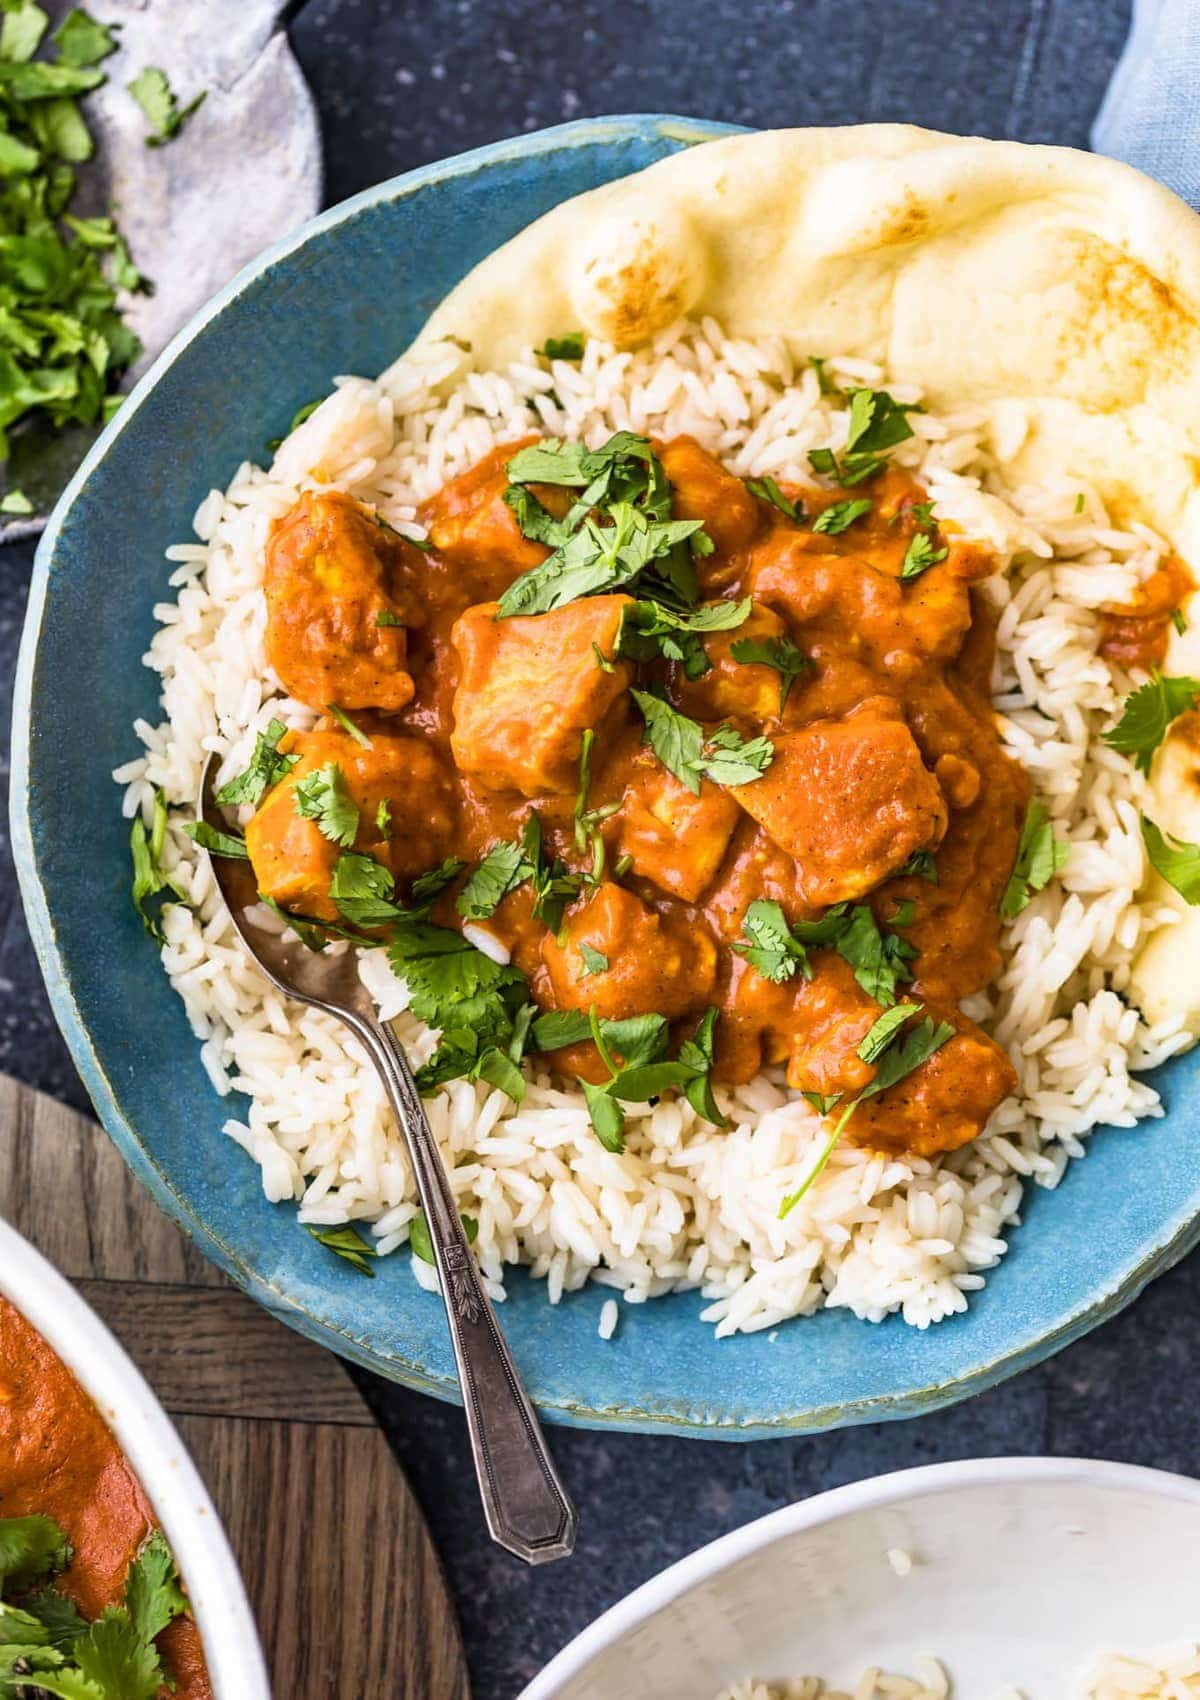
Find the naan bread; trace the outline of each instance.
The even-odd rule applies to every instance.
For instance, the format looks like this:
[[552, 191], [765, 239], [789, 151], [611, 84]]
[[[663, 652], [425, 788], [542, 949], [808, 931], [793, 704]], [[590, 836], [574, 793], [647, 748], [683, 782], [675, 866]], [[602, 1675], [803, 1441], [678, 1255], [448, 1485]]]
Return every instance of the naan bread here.
[[[1168, 191], [1126, 166], [1074, 150], [950, 137], [902, 125], [763, 132], [704, 143], [557, 207], [478, 266], [435, 312], [417, 343], [458, 338], [481, 368], [498, 365], [570, 328], [634, 347], [682, 315], [712, 314], [731, 334], [785, 334], [799, 353], [856, 355], [881, 362], [896, 380], [919, 383], [933, 407], [1024, 401], [1029, 427], [1015, 467], [1017, 477], [1081, 476], [1099, 488], [1119, 523], [1141, 518], [1167, 536], [1200, 577], [1200, 218]], [[1200, 1035], [1200, 914], [1157, 879], [1157, 893], [1185, 913], [1181, 924], [1157, 935], [1134, 966], [1133, 994], [1152, 1020], [1183, 1006]], [[1155, 816], [1164, 828], [1200, 842], [1200, 743], [1184, 726], [1161, 751], [1152, 776]], [[1199, 596], [1190, 633], [1175, 639], [1169, 668], [1200, 675]]]

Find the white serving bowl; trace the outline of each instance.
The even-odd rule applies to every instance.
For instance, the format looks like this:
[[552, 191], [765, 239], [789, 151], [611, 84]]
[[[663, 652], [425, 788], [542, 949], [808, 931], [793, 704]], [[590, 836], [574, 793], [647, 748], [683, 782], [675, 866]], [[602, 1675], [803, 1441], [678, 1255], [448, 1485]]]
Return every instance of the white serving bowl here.
[[[900, 1472], [832, 1491], [774, 1513], [701, 1549], [640, 1588], [591, 1625], [530, 1684], [519, 1700], [626, 1700], [634, 1692], [648, 1700], [712, 1700], [725, 1684], [745, 1676], [819, 1675], [849, 1686], [868, 1664], [913, 1675], [913, 1658], [925, 1654], [944, 1659], [957, 1700], [992, 1700], [1010, 1684], [1030, 1700], [1066, 1700], [1083, 1669], [1101, 1650], [1133, 1652], [1200, 1638], [1196, 1556], [1200, 1549], [1200, 1484], [1165, 1472], [1082, 1460], [1004, 1459], [948, 1464]], [[909, 1574], [897, 1574], [888, 1551], [912, 1556]]]
[[146, 1492], [168, 1540], [185, 1583], [202, 1642], [215, 1700], [271, 1700], [271, 1691], [255, 1623], [239, 1571], [207, 1491], [180, 1438], [146, 1381], [115, 1339], [69, 1283], [9, 1225], [0, 1220], [0, 1291], [39, 1331], [84, 1388], [106, 1420]]

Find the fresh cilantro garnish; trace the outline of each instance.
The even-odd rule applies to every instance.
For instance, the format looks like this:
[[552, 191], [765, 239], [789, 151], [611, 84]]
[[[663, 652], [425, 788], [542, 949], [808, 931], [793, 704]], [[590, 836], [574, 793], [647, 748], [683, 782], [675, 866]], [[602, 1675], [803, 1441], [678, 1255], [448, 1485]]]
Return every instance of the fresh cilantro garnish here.
[[35, 1514], [21, 1517], [0, 1518], [0, 1594], [14, 1594], [29, 1588], [35, 1583], [66, 1568], [72, 1557], [72, 1550], [65, 1532], [54, 1520], [44, 1515]]
[[780, 488], [774, 478], [766, 476], [762, 478], [749, 478], [745, 482], [747, 490], [758, 499], [773, 506], [793, 521], [802, 521], [805, 516], [803, 506], [787, 497]]
[[661, 697], [649, 691], [632, 690], [631, 694], [646, 720], [646, 738], [665, 767], [698, 796], [704, 776], [726, 786], [748, 784], [762, 776], [774, 758], [774, 745], [765, 735], [748, 741], [731, 726], [721, 726], [707, 736], [699, 723], [680, 713]]
[[466, 866], [465, 860], [458, 858], [447, 858], [437, 867], [421, 875], [411, 884], [411, 896], [419, 903], [430, 903], [453, 882]]
[[1141, 826], [1148, 857], [1155, 870], [1192, 906], [1200, 902], [1200, 847], [1167, 835], [1154, 822], [1143, 816]]
[[64, 19], [52, 35], [51, 40], [57, 48], [61, 62], [78, 67], [94, 66], [116, 51], [118, 46], [112, 31], [121, 28], [119, 24], [106, 25], [95, 20], [81, 8], [74, 8]]
[[824, 509], [814, 522], [812, 528], [814, 532], [831, 535], [842, 534], [850, 525], [870, 511], [872, 504], [869, 499], [860, 498], [833, 503]]
[[405, 623], [401, 618], [390, 610], [382, 609], [377, 612], [375, 623], [378, 628], [403, 628]]
[[895, 878], [916, 877], [934, 885], [938, 884], [938, 875], [934, 853], [927, 849], [922, 849], [914, 852], [897, 872]]
[[812, 660], [800, 650], [787, 635], [767, 639], [743, 638], [733, 641], [730, 652], [735, 662], [746, 665], [753, 664], [765, 665], [780, 673], [780, 695], [779, 712], [782, 713], [792, 686], [797, 679], [813, 668]]
[[906, 928], [911, 925], [915, 917], [915, 902], [910, 899], [905, 899], [898, 902], [895, 910], [890, 919], [892, 926]]
[[1116, 750], [1133, 756], [1138, 770], [1149, 776], [1153, 754], [1162, 742], [1172, 722], [1193, 706], [1200, 695], [1200, 680], [1186, 676], [1168, 677], [1155, 668], [1149, 680], [1126, 697], [1121, 718], [1117, 724], [1102, 734], [1103, 741]]
[[1029, 804], [1021, 831], [1015, 863], [1001, 899], [1000, 914], [1002, 919], [1011, 920], [1025, 909], [1035, 893], [1041, 891], [1066, 864], [1070, 853], [1070, 845], [1054, 838], [1053, 830], [1042, 804], [1036, 799]]
[[375, 816], [375, 827], [380, 837], [386, 841], [391, 840], [391, 806], [388, 798], [382, 798], [378, 804]]
[[428, 1091], [445, 1080], [480, 1074], [490, 1051], [497, 1050], [518, 1064], [528, 1033], [531, 1016], [524, 1013], [529, 1006], [527, 981], [513, 965], [497, 963], [455, 930], [436, 925], [420, 917], [405, 916], [393, 928], [387, 949], [393, 970], [408, 984], [411, 1010], [417, 1019], [442, 1032], [439, 1048], [415, 1075], [420, 1090]]
[[610, 965], [609, 958], [586, 942], [580, 942], [579, 949], [584, 965], [583, 978], [590, 977], [607, 971]]
[[[589, 877], [591, 884], [598, 884], [603, 876], [606, 858], [606, 849], [600, 830], [602, 823], [617, 811], [620, 803], [614, 802], [589, 809], [587, 803], [590, 784], [590, 764], [595, 735], [594, 730], [589, 728], [582, 733], [578, 790], [573, 813], [575, 847], [583, 854], [591, 845], [592, 867]], [[530, 849], [529, 854], [536, 867], [540, 861], [541, 845], [540, 821], [536, 823], [536, 848]], [[568, 871], [562, 867], [561, 872], [565, 877]]]
[[369, 749], [373, 747], [370, 737], [357, 726], [344, 711], [337, 704], [331, 703], [326, 705], [326, 713], [336, 721], [341, 728], [359, 744], [361, 748]]
[[828, 357], [822, 357], [810, 356], [807, 363], [812, 367], [817, 377], [820, 394], [828, 396], [837, 396], [843, 393], [840, 387], [825, 371]]
[[167, 825], [167, 804], [163, 793], [156, 789], [154, 796], [152, 823], [149, 834], [140, 813], [135, 816], [131, 825], [130, 844], [133, 872], [131, 893], [133, 904], [149, 936], [161, 942], [162, 935], [159, 917], [147, 908], [149, 900], [168, 890], [181, 901], [186, 901], [183, 891], [176, 881], [161, 869], [161, 857]]
[[350, 1225], [327, 1228], [323, 1228], [313, 1224], [305, 1224], [313, 1239], [345, 1261], [360, 1274], [374, 1279], [375, 1271], [369, 1260], [379, 1255], [376, 1246], [364, 1238]]
[[948, 557], [948, 547], [935, 548], [933, 539], [926, 531], [919, 531], [910, 540], [902, 563], [900, 576], [902, 581], [909, 581], [918, 577], [934, 565]]
[[559, 359], [577, 361], [582, 359], [585, 351], [586, 339], [582, 331], [570, 331], [558, 337], [547, 337], [545, 343], [534, 352], [551, 360]]
[[745, 938], [732, 946], [765, 978], [781, 984], [799, 972], [807, 979], [811, 974], [807, 954], [812, 947], [833, 948], [853, 969], [857, 982], [876, 1001], [886, 1006], [895, 1003], [897, 983], [913, 978], [907, 964], [916, 956], [915, 948], [892, 931], [880, 929], [870, 906], [838, 904], [814, 920], [802, 921], [790, 926], [778, 902], [760, 899], [749, 905], [743, 924]]
[[[522, 835], [522, 845], [526, 859], [530, 866], [534, 894], [533, 917], [541, 920], [552, 933], [560, 932], [566, 907], [578, 896], [585, 884], [585, 876], [570, 869], [559, 858], [547, 858], [544, 852], [540, 818], [533, 811], [526, 823]], [[593, 865], [591, 874], [586, 878], [598, 884], [604, 865], [604, 840], [594, 829], [597, 820], [605, 817], [609, 810], [586, 811], [576, 817], [576, 831], [582, 826], [586, 839], [590, 834], [593, 847]], [[585, 732], [581, 766], [581, 794], [586, 800], [586, 764], [589, 734]]]
[[[423, 1210], [418, 1208], [409, 1224], [409, 1244], [413, 1255], [429, 1265], [434, 1265], [435, 1259], [427, 1219]], [[478, 1235], [478, 1221], [470, 1216], [463, 1213], [460, 1217], [468, 1243], [473, 1245]]]
[[0, 502], [0, 513], [18, 516], [29, 516], [35, 511], [33, 502], [21, 489], [13, 488], [6, 492]]
[[[670, 519], [671, 488], [661, 463], [646, 438], [622, 430], [595, 451], [578, 442], [549, 438], [520, 451], [507, 464], [511, 483], [504, 496], [524, 534], [552, 548], [547, 560], [518, 577], [499, 600], [500, 616], [541, 614], [584, 596], [643, 584], [658, 602], [688, 608], [698, 600], [692, 556], [713, 551], [699, 520], [675, 521]], [[564, 519], [554, 519], [525, 486], [540, 482], [580, 491]]]
[[360, 813], [358, 806], [350, 796], [342, 769], [338, 763], [332, 761], [292, 782], [293, 810], [300, 817], [314, 821], [323, 835], [333, 843], [346, 848], [353, 845], [359, 829]]
[[328, 924], [287, 910], [273, 897], [260, 891], [258, 895], [260, 901], [288, 926], [308, 949], [320, 953], [327, 947], [328, 939], [326, 929], [337, 931]]
[[395, 880], [390, 870], [371, 856], [363, 853], [346, 850], [339, 856], [332, 873], [330, 883], [330, 896], [345, 919], [353, 926], [367, 928], [384, 927], [394, 922], [407, 920], [409, 914], [394, 903]]
[[810, 451], [808, 458], [813, 469], [823, 475], [832, 476], [845, 486], [851, 486], [877, 473], [884, 465], [882, 454], [914, 435], [906, 415], [915, 408], [896, 403], [888, 392], [859, 388], [850, 393], [847, 441], [840, 458], [829, 448]]
[[234, 859], [248, 860], [248, 853], [244, 837], [214, 828], [205, 821], [185, 823], [184, 830], [195, 842], [210, 853]]
[[[949, 1022], [934, 1022], [928, 1015], [907, 1033], [903, 1032], [904, 1024], [923, 1010], [923, 1004], [906, 1002], [887, 1010], [874, 1022], [858, 1045], [858, 1054], [864, 1061], [878, 1065], [875, 1076], [865, 1088], [845, 1104], [820, 1156], [799, 1187], [780, 1202], [778, 1218], [784, 1219], [811, 1188], [826, 1166], [854, 1112], [863, 1101], [895, 1085], [914, 1071], [954, 1036], [955, 1029]], [[821, 1115], [828, 1115], [841, 1101], [840, 1096], [804, 1093]]]
[[704, 633], [734, 629], [744, 623], [752, 610], [752, 600], [748, 597], [739, 601], [725, 600], [704, 605], [680, 614], [654, 601], [639, 601], [624, 610], [615, 648], [615, 655], [642, 662], [649, 661], [660, 655], [682, 665], [686, 677], [693, 681], [711, 669], [702, 639]]
[[185, 122], [205, 100], [207, 91], [202, 91], [185, 106], [180, 107], [166, 75], [159, 67], [147, 66], [127, 85], [128, 90], [144, 113], [150, 127], [150, 132], [145, 139], [147, 146], [158, 147], [176, 136]]
[[285, 723], [274, 717], [264, 732], [258, 734], [247, 768], [219, 789], [215, 800], [223, 806], [257, 805], [268, 790], [287, 775], [301, 758], [296, 753], [280, 754], [278, 747], [287, 730]]
[[533, 869], [520, 844], [502, 840], [492, 847], [478, 865], [454, 902], [458, 913], [468, 920], [475, 921], [489, 918], [506, 895], [531, 876]]
[[187, 1601], [180, 1585], [177, 1569], [165, 1536], [157, 1529], [147, 1539], [127, 1573], [125, 1588], [125, 1607], [139, 1637], [145, 1643], [152, 1643], [172, 1620], [187, 1610]]
[[1171, 620], [1175, 630], [1180, 635], [1184, 635], [1189, 628], [1186, 616], [1181, 608], [1177, 608], [1171, 611]]

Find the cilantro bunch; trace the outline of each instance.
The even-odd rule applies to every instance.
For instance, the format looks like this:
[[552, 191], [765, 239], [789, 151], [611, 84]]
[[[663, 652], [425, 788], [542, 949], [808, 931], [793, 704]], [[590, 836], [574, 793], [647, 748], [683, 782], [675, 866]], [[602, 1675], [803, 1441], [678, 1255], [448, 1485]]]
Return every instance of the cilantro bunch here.
[[32, 1700], [55, 1695], [62, 1700], [155, 1700], [162, 1688], [175, 1686], [155, 1644], [165, 1626], [188, 1609], [172, 1555], [161, 1531], [154, 1531], [131, 1564], [125, 1580], [123, 1605], [109, 1607], [90, 1624], [82, 1617], [71, 1599], [47, 1584], [70, 1564], [73, 1552], [64, 1530], [47, 1515], [0, 1519], [0, 1692], [25, 1694]]

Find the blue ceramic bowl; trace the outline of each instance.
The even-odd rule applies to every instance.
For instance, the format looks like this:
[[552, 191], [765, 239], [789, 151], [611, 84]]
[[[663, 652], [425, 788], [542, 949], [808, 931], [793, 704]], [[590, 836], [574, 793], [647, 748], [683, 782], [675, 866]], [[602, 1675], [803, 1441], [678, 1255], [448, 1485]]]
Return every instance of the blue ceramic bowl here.
[[[642, 167], [725, 128], [672, 118], [633, 117], [577, 123], [478, 151], [383, 184], [325, 215], [247, 269], [168, 348], [90, 455], [59, 505], [39, 549], [17, 681], [12, 812], [26, 912], [59, 1022], [104, 1124], [137, 1175], [208, 1256], [275, 1314], [319, 1342], [394, 1379], [451, 1400], [459, 1396], [440, 1304], [415, 1285], [398, 1254], [368, 1283], [298, 1230], [293, 1209], [264, 1202], [256, 1168], [219, 1131], [231, 1108], [209, 1086], [188, 1027], [130, 904], [127, 832], [108, 773], [134, 751], [133, 717], [155, 718], [155, 677], [139, 665], [165, 585], [164, 547], [186, 536], [198, 498], [284, 429], [296, 408], [342, 372], [374, 373], [392, 361], [447, 290], [488, 251], [563, 199]], [[1200, 1141], [1195, 1140], [1196, 1062], [1184, 1057], [1160, 1071], [1169, 1116], [1132, 1132], [1102, 1132], [1054, 1194], [1034, 1193], [1010, 1254], [965, 1315], [922, 1334], [894, 1319], [875, 1328], [834, 1312], [763, 1335], [715, 1342], [694, 1293], [627, 1310], [613, 1342], [599, 1340], [596, 1321], [606, 1292], [594, 1287], [549, 1308], [540, 1285], [516, 1276], [502, 1318], [533, 1396], [546, 1416], [570, 1423], [743, 1439], [916, 1413], [955, 1401], [1036, 1362], [1115, 1311], [1195, 1242], [1200, 1221]]]

